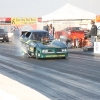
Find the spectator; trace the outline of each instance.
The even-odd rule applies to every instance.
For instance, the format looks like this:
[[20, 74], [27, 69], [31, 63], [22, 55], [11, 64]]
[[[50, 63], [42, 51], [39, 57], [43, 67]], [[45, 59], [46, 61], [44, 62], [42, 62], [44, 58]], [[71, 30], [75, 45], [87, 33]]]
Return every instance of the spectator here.
[[53, 26], [53, 37], [55, 34], [55, 28]]
[[92, 26], [90, 32], [91, 40], [92, 48], [94, 46], [94, 42], [98, 41], [97, 40], [97, 26], [96, 26], [94, 21], [91, 21]]
[[48, 24], [45, 26], [43, 26], [43, 30], [49, 31], [49, 28]]
[[16, 28], [15, 25], [11, 30], [13, 32], [13, 34]]
[[55, 28], [51, 25], [53, 24], [50, 24], [49, 31], [49, 32], [53, 37], [54, 35]]
[[18, 27], [14, 27], [13, 30], [13, 42], [14, 44], [18, 44], [20, 36], [20, 29]]

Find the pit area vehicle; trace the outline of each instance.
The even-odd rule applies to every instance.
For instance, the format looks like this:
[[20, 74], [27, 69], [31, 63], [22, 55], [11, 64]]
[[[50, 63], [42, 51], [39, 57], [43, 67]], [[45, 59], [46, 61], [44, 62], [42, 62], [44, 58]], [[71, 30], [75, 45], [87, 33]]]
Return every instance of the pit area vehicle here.
[[9, 40], [7, 32], [4, 31], [4, 29], [0, 29], [0, 41], [5, 42], [3, 41], [9, 42]]
[[76, 39], [79, 41], [84, 38], [84, 29], [83, 31], [81, 27], [68, 27], [60, 31], [56, 31], [55, 34], [55, 38], [59, 39], [61, 35], [62, 36], [65, 36], [67, 40], [66, 41], [66, 42], [69, 41], [73, 42], [75, 44], [72, 46], [76, 47]]
[[[100, 26], [97, 26], [97, 37], [100, 38]], [[88, 38], [92, 37], [90, 35], [90, 31], [89, 31], [85, 33], [85, 37]]]
[[20, 39], [22, 46], [22, 52], [23, 50], [24, 54], [27, 54], [32, 57], [36, 57], [37, 59], [40, 58], [64, 58], [68, 57], [68, 52], [67, 47], [64, 43], [60, 42], [62, 41], [54, 40], [52, 36], [50, 36], [48, 32], [44, 30], [31, 30], [29, 31], [28, 31], [20, 37]]

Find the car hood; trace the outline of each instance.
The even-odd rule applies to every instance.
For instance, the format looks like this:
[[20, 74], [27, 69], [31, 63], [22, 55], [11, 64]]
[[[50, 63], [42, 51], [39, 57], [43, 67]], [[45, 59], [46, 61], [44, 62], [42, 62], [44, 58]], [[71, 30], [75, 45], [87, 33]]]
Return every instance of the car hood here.
[[67, 46], [63, 43], [60, 41], [55, 40], [50, 43], [46, 45], [42, 44], [41, 42], [37, 43], [38, 47], [43, 48], [67, 48]]

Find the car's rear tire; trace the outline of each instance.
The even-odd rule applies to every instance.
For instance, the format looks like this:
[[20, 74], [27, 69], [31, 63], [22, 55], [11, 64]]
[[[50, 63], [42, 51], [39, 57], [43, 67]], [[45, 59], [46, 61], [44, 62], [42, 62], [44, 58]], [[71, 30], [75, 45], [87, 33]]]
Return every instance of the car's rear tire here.
[[31, 52], [29, 50], [29, 46], [28, 45], [25, 47], [27, 55], [30, 57], [32, 57], [31, 54]]
[[27, 53], [29, 57], [32, 57], [31, 53], [28, 49], [27, 52]]

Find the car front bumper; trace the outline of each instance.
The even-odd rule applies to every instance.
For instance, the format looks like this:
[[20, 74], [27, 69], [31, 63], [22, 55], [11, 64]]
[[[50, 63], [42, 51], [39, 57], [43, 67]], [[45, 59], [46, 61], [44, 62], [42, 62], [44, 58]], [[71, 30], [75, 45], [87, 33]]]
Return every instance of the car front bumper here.
[[68, 53], [61, 53], [57, 54], [39, 54], [37, 55], [39, 59], [40, 58], [59, 58], [68, 57]]
[[8, 41], [10, 39], [7, 37], [0, 37], [0, 41]]

